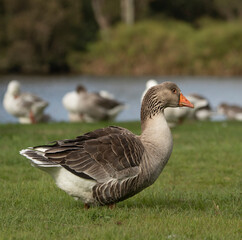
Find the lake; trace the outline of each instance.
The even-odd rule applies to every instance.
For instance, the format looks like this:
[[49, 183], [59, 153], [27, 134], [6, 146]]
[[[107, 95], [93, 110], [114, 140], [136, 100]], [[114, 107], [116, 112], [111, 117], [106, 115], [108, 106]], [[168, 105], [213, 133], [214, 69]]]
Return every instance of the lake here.
[[[116, 99], [127, 104], [129, 106], [115, 119], [118, 121], [126, 121], [139, 120], [140, 114], [140, 99], [145, 87], [147, 80], [151, 79], [155, 79], [160, 83], [164, 81], [172, 81], [178, 84], [184, 95], [192, 93], [197, 93], [202, 95], [208, 99], [213, 109], [216, 110], [216, 108], [221, 102], [225, 102], [232, 104], [242, 105], [242, 77], [233, 78], [229, 77], [100, 77], [78, 76], [2, 76], [0, 79], [0, 123], [17, 122], [17, 120], [6, 112], [3, 107], [2, 104], [4, 94], [7, 88], [8, 82], [14, 79], [20, 81], [23, 92], [31, 92], [48, 101], [49, 105], [45, 111], [56, 121], [68, 121], [68, 115], [62, 104], [62, 98], [68, 91], [73, 91], [78, 84], [82, 84], [90, 91], [96, 91], [105, 90], [114, 95]], [[213, 120], [219, 120], [224, 119], [220, 116], [214, 116]]]

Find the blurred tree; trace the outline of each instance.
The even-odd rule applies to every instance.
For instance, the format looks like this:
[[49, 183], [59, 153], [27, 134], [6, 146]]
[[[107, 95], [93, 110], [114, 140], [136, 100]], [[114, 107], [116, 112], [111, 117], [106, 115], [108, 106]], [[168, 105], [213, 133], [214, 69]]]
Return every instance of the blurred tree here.
[[198, 19], [202, 17], [223, 18], [221, 19], [231, 20], [239, 18], [242, 18], [242, 1], [240, 0], [193, 0], [189, 1], [185, 0], [175, 0], [171, 1], [161, 0], [150, 0], [149, 6], [152, 14], [161, 14], [178, 19], [184, 20], [190, 22], [194, 22]]
[[231, 1], [225, 0], [214, 0], [215, 6], [215, 7], [219, 13], [222, 17], [228, 20], [231, 20], [239, 18], [241, 19], [242, 17], [242, 0], [229, 0]]
[[96, 21], [98, 24], [101, 30], [106, 30], [108, 29], [116, 23], [121, 21], [121, 19], [124, 23], [132, 25], [134, 23], [135, 19], [141, 19], [147, 16], [147, 12], [149, 12], [148, 8], [149, 8], [148, 4], [150, 0], [92, 0], [92, 6]]
[[4, 10], [4, 5], [3, 0], [0, 0], [0, 30], [1, 28], [0, 33], [0, 49], [2, 45], [4, 45], [5, 40], [6, 40], [5, 38], [6, 34], [5, 29], [6, 31], [5, 26]]
[[91, 0], [92, 5], [95, 17], [96, 20], [101, 30], [105, 31], [109, 29], [110, 25], [108, 19], [104, 13], [103, 10], [105, 4], [105, 0]]
[[170, 1], [162, 0], [58, 0], [50, 0], [46, 1], [40, 0], [0, 0], [0, 72], [6, 72], [17, 71], [27, 73], [44, 73], [64, 71], [68, 71], [70, 67], [69, 57], [73, 55], [80, 55], [87, 50], [90, 42], [97, 39], [99, 29], [106, 30], [112, 27], [121, 21], [130, 24], [149, 18], [155, 18], [160, 22], [160, 16], [168, 18], [174, 18], [189, 22], [193, 24], [198, 24], [202, 21], [198, 19], [205, 17], [221, 18], [229, 21], [238, 18], [242, 18], [242, 0], [193, 0], [189, 1], [185, 0], [174, 0]]
[[135, 11], [134, 0], [121, 0], [121, 13], [122, 19], [126, 24], [131, 25], [134, 23], [135, 17]]
[[[3, 59], [0, 63], [0, 68], [7, 67], [7, 71], [36, 72], [46, 72], [68, 71], [68, 66], [66, 59], [68, 52], [75, 49], [80, 50], [85, 49], [86, 42], [93, 38], [97, 30], [95, 23], [90, 21], [92, 17], [89, 10], [89, 25], [87, 26], [85, 22], [85, 16], [83, 8], [87, 6], [87, 1], [65, 0], [50, 0], [46, 2], [41, 0], [22, 0], [21, 2], [17, 0], [3, 0], [3, 17], [6, 23], [4, 26], [6, 30], [6, 43]], [[92, 34], [88, 33], [88, 27], [92, 29]]]
[[135, 19], [136, 21], [139, 20], [149, 17], [150, 9], [149, 4], [151, 0], [135, 0]]
[[[94, 14], [97, 22], [101, 30], [107, 30], [111, 27], [110, 26], [121, 20], [125, 22], [127, 24], [133, 24], [135, 19], [135, 0], [91, 0]], [[145, 0], [141, 0], [142, 3]]]
[[213, 16], [217, 17], [218, 15], [216, 10], [214, 7], [214, 0], [193, 0], [189, 1], [185, 0], [175, 0], [171, 1], [161, 0], [150, 0], [150, 4], [149, 5], [153, 14], [159, 14], [159, 13], [173, 18], [178, 19], [184, 20], [189, 22], [193, 22], [201, 17], [206, 16]]

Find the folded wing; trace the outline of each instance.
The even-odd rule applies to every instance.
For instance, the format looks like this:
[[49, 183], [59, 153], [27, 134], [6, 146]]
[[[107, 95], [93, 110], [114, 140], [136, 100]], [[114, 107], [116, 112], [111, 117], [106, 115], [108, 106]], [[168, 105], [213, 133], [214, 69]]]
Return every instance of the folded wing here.
[[129, 131], [119, 127], [107, 127], [109, 128], [99, 129], [95, 131], [87, 133], [84, 135], [80, 136], [73, 140], [68, 140], [58, 141], [51, 145], [46, 145], [34, 147], [31, 151], [35, 151], [38, 152], [44, 149], [41, 155], [49, 164], [57, 164], [62, 166], [74, 174], [84, 178], [96, 180], [99, 183], [103, 183], [112, 180], [120, 180], [136, 176], [140, 170], [140, 164], [144, 150], [143, 146], [139, 138]]

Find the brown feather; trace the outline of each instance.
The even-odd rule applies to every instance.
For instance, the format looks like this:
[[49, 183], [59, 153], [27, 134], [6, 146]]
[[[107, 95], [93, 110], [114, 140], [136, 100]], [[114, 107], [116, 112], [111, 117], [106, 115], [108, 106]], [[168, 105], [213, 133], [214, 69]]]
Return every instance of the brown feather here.
[[[73, 173], [80, 176], [80, 174], [85, 178], [91, 178], [100, 183], [114, 178], [120, 179], [128, 177], [127, 172], [131, 168], [138, 167], [142, 158], [143, 149], [141, 148], [142, 144], [137, 136], [125, 129], [118, 127], [110, 127], [93, 131], [80, 136], [73, 140], [68, 140], [58, 141], [51, 145], [37, 146], [40, 147], [49, 147], [44, 156], [54, 163], [58, 163]], [[140, 149], [139, 154], [135, 153], [135, 149]], [[137, 174], [137, 168], [132, 174]]]

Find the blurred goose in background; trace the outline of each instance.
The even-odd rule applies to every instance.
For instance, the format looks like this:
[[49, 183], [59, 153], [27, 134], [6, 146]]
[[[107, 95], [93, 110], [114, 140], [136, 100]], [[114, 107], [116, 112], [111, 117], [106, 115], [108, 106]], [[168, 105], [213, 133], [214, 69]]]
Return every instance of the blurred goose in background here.
[[213, 114], [212, 109], [210, 105], [208, 100], [204, 97], [198, 94], [189, 94], [187, 97], [187, 98], [194, 106], [194, 108], [192, 109], [188, 109], [187, 119], [188, 118], [202, 121], [206, 120], [209, 120]]
[[65, 95], [62, 100], [64, 106], [69, 113], [69, 120], [72, 122], [80, 121], [89, 122], [93, 122], [105, 120], [114, 120], [119, 113], [125, 108], [125, 104], [121, 103], [114, 99], [112, 95], [105, 91], [101, 91], [101, 93], [92, 93], [88, 92], [84, 86], [78, 84], [76, 91], [70, 92]]
[[6, 111], [10, 114], [17, 118], [18, 118], [19, 122], [25, 124], [36, 123], [41, 122], [45, 122], [49, 120], [49, 116], [45, 115], [44, 112], [45, 108], [48, 106], [48, 102], [47, 102], [36, 96], [30, 93], [22, 93], [20, 89], [20, 83], [16, 80], [12, 80], [8, 85], [8, 87], [3, 99], [3, 105]]
[[179, 107], [173, 108], [168, 107], [168, 108], [165, 109], [164, 114], [169, 126], [172, 127], [174, 127], [178, 125], [178, 124], [182, 124], [182, 123], [187, 117], [189, 113], [189, 109]]
[[156, 80], [152, 79], [151, 79], [147, 81], [146, 84], [146, 88], [143, 93], [141, 97], [141, 104], [143, 100], [143, 99], [145, 95], [149, 88], [150, 89], [152, 87], [157, 85], [158, 83]]
[[109, 92], [104, 90], [100, 90], [97, 94], [99, 94], [101, 97], [114, 100], [115, 99], [113, 94], [109, 93]]
[[70, 140], [65, 140], [57, 141], [51, 144], [39, 146], [22, 150], [20, 154], [31, 160], [32, 165], [45, 171], [53, 177], [58, 187], [73, 197], [84, 202], [87, 209], [90, 205], [107, 205], [111, 206], [117, 202], [124, 200], [138, 193], [149, 186], [153, 184], [160, 174], [168, 161], [172, 152], [173, 144], [171, 132], [164, 116], [164, 110], [167, 106], [172, 107], [193, 107], [193, 105], [184, 97], [176, 84], [169, 82], [165, 82], [149, 89], [143, 98], [141, 109], [141, 135], [137, 136], [125, 128], [117, 127], [113, 126], [96, 130]]
[[230, 105], [226, 103], [222, 103], [218, 106], [217, 111], [220, 114], [226, 115], [224, 116], [229, 120], [231, 120], [242, 121], [242, 107], [241, 107], [237, 105]]

